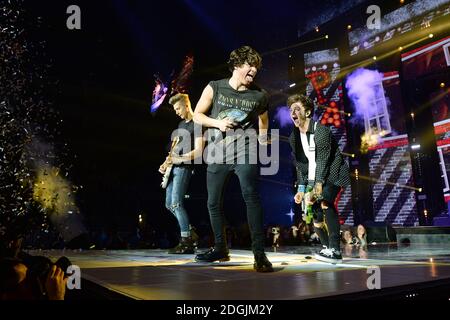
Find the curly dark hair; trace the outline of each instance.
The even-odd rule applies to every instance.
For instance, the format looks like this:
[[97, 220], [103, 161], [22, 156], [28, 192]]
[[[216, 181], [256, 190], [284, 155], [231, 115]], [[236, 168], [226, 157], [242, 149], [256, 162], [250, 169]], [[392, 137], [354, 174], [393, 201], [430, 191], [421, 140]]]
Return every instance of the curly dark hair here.
[[228, 62], [229, 71], [233, 72], [234, 68], [242, 65], [247, 62], [250, 66], [254, 66], [258, 69], [260, 69], [262, 65], [262, 59], [259, 53], [255, 50], [249, 46], [243, 46], [231, 52]]
[[305, 109], [305, 112], [310, 111], [310, 113], [311, 117], [314, 112], [314, 106], [315, 108], [313, 101], [308, 96], [301, 94], [292, 94], [294, 95], [290, 95], [287, 100], [287, 106], [290, 108], [292, 104], [299, 102], [302, 104]]

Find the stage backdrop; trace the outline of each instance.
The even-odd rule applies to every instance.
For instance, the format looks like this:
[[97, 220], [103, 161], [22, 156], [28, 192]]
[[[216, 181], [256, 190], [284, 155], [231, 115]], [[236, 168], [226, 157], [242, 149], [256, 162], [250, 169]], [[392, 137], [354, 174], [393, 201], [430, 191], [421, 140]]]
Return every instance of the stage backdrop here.
[[395, 46], [399, 38], [412, 36], [416, 33], [429, 28], [434, 25], [435, 21], [444, 17], [450, 13], [450, 4], [449, 0], [416, 0], [405, 5], [383, 16], [380, 23], [380, 28], [369, 29], [365, 26], [349, 32], [349, 36], [350, 54], [353, 56], [366, 51], [386, 45]]
[[402, 102], [399, 76], [398, 72], [383, 73], [382, 80], [377, 85], [373, 103], [376, 107], [377, 112], [365, 118], [365, 134], [382, 131], [386, 133], [378, 140], [376, 144], [368, 148], [370, 176], [374, 182], [372, 186], [374, 221], [379, 222], [385, 222], [389, 224], [401, 226], [412, 226], [418, 223], [418, 219], [415, 195], [415, 190], [407, 187], [414, 186], [412, 165], [410, 156], [408, 138], [404, 121], [405, 115]]
[[[450, 206], [450, 187], [449, 183], [450, 171], [450, 104], [448, 84], [443, 88], [436, 84], [429, 92], [429, 103], [431, 104], [437, 148], [440, 161], [441, 176], [443, 184], [443, 193], [448, 206]], [[448, 37], [406, 53], [402, 55], [403, 77], [407, 80], [423, 78], [430, 76], [430, 80], [434, 75], [449, 73], [450, 61], [450, 37]]]

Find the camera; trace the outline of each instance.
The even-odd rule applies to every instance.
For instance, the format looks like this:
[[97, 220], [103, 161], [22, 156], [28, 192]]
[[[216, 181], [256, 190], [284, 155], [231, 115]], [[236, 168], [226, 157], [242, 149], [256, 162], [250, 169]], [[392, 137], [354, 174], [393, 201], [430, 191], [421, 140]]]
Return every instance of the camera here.
[[[56, 265], [63, 270], [65, 276], [67, 276], [66, 272], [71, 263], [69, 259], [65, 257], [61, 257], [55, 264], [49, 258], [41, 256], [32, 256], [22, 252], [22, 258], [8, 257], [2, 257], [0, 260], [0, 293], [14, 293], [19, 287], [19, 283], [26, 283], [25, 288], [27, 294], [37, 299], [47, 299], [46, 282], [48, 276], [51, 270], [52, 266]], [[16, 267], [20, 264], [26, 266], [26, 274], [24, 278], [21, 278], [21, 271], [16, 271]]]
[[25, 263], [27, 266], [29, 275], [33, 278], [41, 280], [44, 283], [53, 265], [55, 265], [60, 268], [61, 268], [64, 273], [64, 276], [67, 277], [66, 273], [68, 268], [71, 264], [70, 260], [66, 257], [60, 257], [54, 264], [49, 258], [42, 256], [31, 256], [26, 259]]

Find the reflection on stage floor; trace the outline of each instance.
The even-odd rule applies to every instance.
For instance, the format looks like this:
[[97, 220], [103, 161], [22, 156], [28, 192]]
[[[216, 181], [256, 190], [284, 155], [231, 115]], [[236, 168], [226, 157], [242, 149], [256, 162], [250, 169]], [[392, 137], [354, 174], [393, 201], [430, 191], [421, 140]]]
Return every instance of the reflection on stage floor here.
[[224, 300], [264, 300], [326, 298], [347, 294], [369, 291], [370, 284], [376, 284], [372, 275], [379, 270], [381, 289], [390, 288], [439, 280], [450, 279], [450, 249], [443, 245], [431, 245], [397, 246], [397, 244], [379, 244], [369, 246], [367, 251], [352, 247], [343, 248], [344, 258], [343, 263], [333, 265], [316, 261], [313, 254], [321, 247], [291, 247], [279, 248], [275, 253], [271, 247], [266, 253], [274, 266], [275, 273], [262, 274], [253, 271], [253, 256], [250, 250], [231, 250], [231, 258], [230, 262], [212, 263], [198, 263], [194, 261], [194, 255], [171, 255], [160, 249], [138, 250], [40, 251], [31, 251], [32, 254], [43, 255], [55, 258], [64, 255], [81, 268], [82, 278], [126, 297], [136, 299], [165, 300], [207, 300], [211, 299]]

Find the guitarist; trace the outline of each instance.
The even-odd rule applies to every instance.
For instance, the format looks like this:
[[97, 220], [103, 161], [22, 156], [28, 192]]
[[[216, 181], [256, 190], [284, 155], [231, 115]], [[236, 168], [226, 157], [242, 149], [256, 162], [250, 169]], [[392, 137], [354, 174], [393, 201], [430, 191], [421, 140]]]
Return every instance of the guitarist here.
[[172, 138], [177, 137], [179, 141], [159, 169], [160, 174], [165, 174], [169, 167], [172, 166], [172, 168], [166, 190], [166, 200], [165, 205], [168, 210], [174, 215], [178, 222], [180, 230], [180, 243], [175, 247], [170, 249], [168, 253], [175, 254], [193, 254], [195, 247], [195, 240], [190, 229], [189, 219], [184, 204], [184, 199], [187, 191], [194, 166], [193, 161], [202, 155], [203, 143], [202, 130], [200, 126], [194, 124], [193, 117], [193, 113], [188, 94], [178, 93], [169, 99], [169, 104], [171, 104], [176, 114], [182, 119], [178, 126], [178, 129], [172, 134]]
[[[254, 269], [258, 272], [273, 272], [272, 265], [265, 255], [264, 250], [263, 214], [258, 189], [259, 164], [246, 159], [252, 154], [256, 154], [254, 148], [257, 143], [251, 143], [235, 128], [245, 128], [246, 132], [255, 132], [252, 141], [256, 140], [256, 128], [259, 128], [259, 142], [267, 145], [268, 113], [268, 93], [254, 85], [253, 80], [261, 66], [261, 57], [252, 47], [244, 46], [231, 52], [228, 63], [229, 69], [232, 73], [232, 77], [216, 81], [211, 81], [205, 88], [197, 104], [194, 116], [195, 121], [205, 127], [218, 129], [228, 136], [224, 139], [214, 143], [226, 152], [214, 156], [214, 159], [207, 159], [208, 164], [207, 173], [208, 207], [211, 223], [215, 238], [215, 246], [210, 250], [196, 256], [196, 260], [202, 262], [225, 261], [230, 260], [225, 234], [225, 223], [222, 208], [223, 193], [228, 176], [233, 172], [238, 176], [243, 197], [247, 207], [247, 217], [251, 234], [254, 257]], [[221, 118], [220, 114], [229, 112], [229, 116]], [[238, 147], [234, 148], [235, 143]]]
[[[311, 99], [301, 94], [295, 94], [288, 97], [287, 104], [290, 109], [291, 118], [294, 123], [294, 128], [289, 139], [294, 154], [297, 173], [298, 190], [294, 199], [296, 203], [300, 204], [306, 195], [309, 199], [309, 205], [313, 205], [314, 228], [322, 243], [326, 248], [315, 255], [316, 259], [324, 262], [337, 263], [342, 262], [340, 247], [340, 227], [336, 210], [334, 204], [340, 190], [350, 184], [349, 168], [342, 156], [337, 143], [333, 137], [330, 129], [316, 122], [312, 118], [314, 111], [314, 105]], [[305, 194], [308, 190], [311, 194]]]

